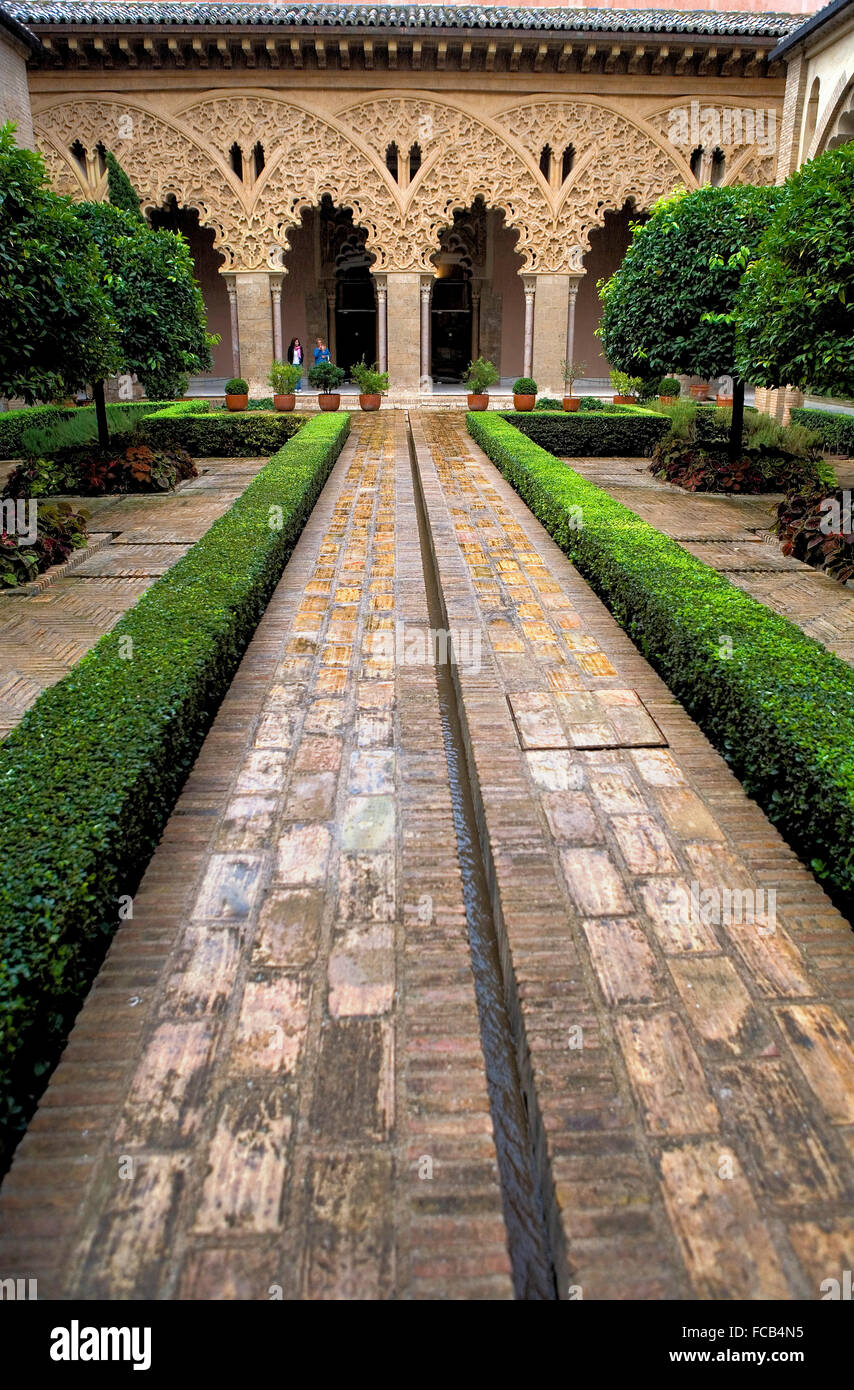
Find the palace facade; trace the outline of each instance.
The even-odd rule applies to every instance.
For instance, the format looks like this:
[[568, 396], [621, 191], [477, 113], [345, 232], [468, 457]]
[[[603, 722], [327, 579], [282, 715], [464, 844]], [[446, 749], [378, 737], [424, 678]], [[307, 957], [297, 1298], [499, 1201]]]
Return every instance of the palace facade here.
[[[784, 133], [789, 168], [831, 123], [837, 135], [851, 115], [835, 87], [830, 111], [812, 97], [821, 59], [794, 39], [804, 16], [705, 11], [255, 4], [59, 0], [9, 5], [5, 49], [27, 64], [33, 141], [44, 155], [55, 189], [80, 199], [106, 196], [105, 153], [112, 150], [128, 173], [153, 224], [178, 228], [189, 238], [214, 331], [221, 334], [212, 377], [243, 375], [260, 391], [271, 359], [283, 355], [291, 338], [325, 337], [344, 367], [364, 356], [387, 365], [396, 394], [413, 397], [437, 382], [457, 382], [471, 356], [495, 360], [503, 378], [532, 373], [543, 391], [560, 393], [562, 358], [582, 358], [593, 379], [608, 374], [597, 340], [597, 281], [617, 268], [628, 244], [631, 220], [676, 186], [774, 182]], [[797, 54], [797, 93], [786, 96], [787, 55]]]

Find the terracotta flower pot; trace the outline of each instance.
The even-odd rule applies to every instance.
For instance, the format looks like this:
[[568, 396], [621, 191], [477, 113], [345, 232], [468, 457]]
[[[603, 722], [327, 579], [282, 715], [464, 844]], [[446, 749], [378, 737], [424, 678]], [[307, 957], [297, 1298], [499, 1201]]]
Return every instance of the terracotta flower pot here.
[[283, 412], [291, 412], [295, 410], [295, 394], [274, 394], [273, 401], [275, 410]]
[[580, 403], [580, 399], [572, 396], [566, 396], [562, 398], [563, 410], [568, 413], [573, 413], [578, 411]]
[[704, 399], [708, 396], [709, 390], [709, 383], [708, 381], [689, 385], [689, 392], [691, 397], [699, 400]]
[[514, 394], [513, 400], [514, 404], [514, 410], [519, 411], [532, 411], [536, 403], [536, 396], [532, 394]]
[[226, 394], [225, 400], [227, 409], [233, 412], [243, 411], [247, 409], [249, 397], [247, 392], [246, 394]]
[[719, 407], [732, 408], [733, 404], [733, 397], [716, 394], [716, 405]]
[[339, 393], [328, 393], [318, 392], [318, 406], [321, 411], [332, 412], [339, 410], [341, 398]]
[[636, 401], [635, 397], [630, 396], [614, 395], [612, 399], [614, 404], [619, 405], [635, 405]]
[[381, 394], [377, 393], [359, 394], [359, 402], [360, 406], [363, 411], [376, 411], [380, 409], [381, 405]]
[[483, 411], [489, 409], [489, 394], [485, 392], [480, 393], [469, 393], [467, 396], [467, 408], [471, 411]]
[[666, 406], [672, 406], [678, 401], [679, 397], [667, 395], [658, 395], [659, 403]]

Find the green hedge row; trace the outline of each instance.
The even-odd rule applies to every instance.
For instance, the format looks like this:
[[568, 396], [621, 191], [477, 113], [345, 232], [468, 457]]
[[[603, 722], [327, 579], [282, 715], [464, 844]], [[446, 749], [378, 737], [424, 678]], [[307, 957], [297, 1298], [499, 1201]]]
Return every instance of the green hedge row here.
[[[23, 434], [30, 429], [49, 430], [51, 426], [80, 416], [91, 417], [94, 423], [95, 405], [76, 407], [64, 407], [45, 405], [0, 412], [0, 458], [16, 458], [24, 456]], [[168, 403], [157, 401], [142, 400], [113, 403], [106, 406], [108, 421], [120, 413], [125, 418], [130, 414], [142, 419], [148, 415], [161, 410]], [[93, 438], [97, 435], [93, 423]]]
[[802, 407], [791, 409], [791, 420], [816, 432], [821, 438], [822, 447], [835, 454], [854, 456], [854, 414], [846, 414], [818, 409]]
[[502, 419], [554, 455], [566, 457], [637, 457], [651, 454], [653, 447], [669, 430], [671, 421], [666, 417], [637, 407], [623, 407], [620, 414], [608, 412], [518, 412], [500, 413]]
[[734, 586], [722, 576], [496, 416], [468, 414], [468, 430], [600, 596], [742, 779], [745, 787], [833, 890], [846, 898], [854, 892], [854, 670], [785, 619]]
[[153, 448], [184, 448], [195, 457], [257, 457], [271, 454], [282, 447], [303, 426], [308, 417], [274, 412], [229, 413], [210, 410], [206, 403], [189, 402], [185, 405], [191, 407], [202, 405], [202, 411], [176, 407], [168, 408], [146, 418], [142, 425], [143, 436]]
[[133, 892], [241, 657], [349, 431], [349, 414], [319, 415], [270, 460], [224, 516], [177, 562], [59, 683], [45, 691], [0, 747], [0, 1052], [0, 1144], [15, 1140], [119, 919], [120, 895]]

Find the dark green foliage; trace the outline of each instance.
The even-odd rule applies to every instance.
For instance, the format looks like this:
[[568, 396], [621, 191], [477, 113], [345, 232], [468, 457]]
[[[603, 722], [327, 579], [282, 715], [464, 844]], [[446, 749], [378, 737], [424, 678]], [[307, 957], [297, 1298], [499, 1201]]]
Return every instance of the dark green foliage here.
[[845, 396], [854, 395], [854, 146], [853, 142], [808, 161], [787, 179], [780, 191], [775, 213], [746, 271], [736, 305], [738, 370], [749, 380], [764, 387], [793, 386]]
[[562, 411], [562, 399], [554, 398], [547, 396], [539, 397], [534, 408], [538, 411]]
[[514, 412], [502, 413], [502, 418], [553, 454], [563, 457], [636, 457], [649, 455], [656, 443], [669, 429], [669, 421], [660, 415], [637, 407], [612, 405], [608, 411], [581, 411], [574, 413], [560, 413]]
[[658, 387], [658, 394], [664, 396], [672, 396], [679, 397], [681, 392], [681, 384], [677, 378], [669, 377], [665, 377], [660, 380]]
[[75, 213], [100, 252], [107, 271], [104, 281], [120, 334], [121, 370], [136, 375], [152, 398], [166, 386], [171, 394], [187, 374], [209, 369], [213, 363], [206, 328], [206, 312], [188, 244], [182, 236], [166, 230], [153, 230], [132, 214], [105, 203], [77, 205]]
[[230, 379], [226, 382], [225, 389], [225, 394], [241, 395], [248, 394], [248, 383], [245, 379], [235, 377]]
[[346, 374], [344, 369], [331, 362], [318, 362], [308, 370], [308, 378], [309, 384], [324, 393], [335, 393], [345, 379]]
[[164, 448], [184, 448], [194, 457], [258, 457], [270, 454], [281, 448], [304, 424], [307, 417], [275, 412], [230, 413], [222, 410], [206, 413], [210, 410], [205, 402], [189, 402], [190, 407], [202, 405], [202, 410], [185, 413], [176, 407], [147, 417], [141, 427], [142, 437], [153, 446]]
[[819, 484], [823, 476], [817, 438], [801, 425], [783, 426], [766, 415], [752, 410], [746, 414], [743, 441], [735, 459], [728, 448], [730, 412], [727, 408], [699, 407], [686, 400], [667, 410], [672, 429], [654, 448], [650, 471], [687, 490], [753, 494], [796, 491]]
[[514, 395], [536, 395], [538, 388], [537, 384], [532, 378], [526, 377], [520, 377], [515, 380], [512, 389]]
[[114, 206], [120, 208], [136, 217], [140, 222], [144, 222], [140, 208], [140, 200], [130, 179], [112, 152], [108, 151], [106, 155], [106, 161], [108, 181], [108, 194], [109, 202]]
[[0, 588], [13, 588], [27, 583], [49, 568], [66, 560], [74, 549], [86, 544], [86, 514], [74, 511], [68, 503], [56, 503], [51, 505], [39, 504], [37, 511], [37, 538], [33, 544], [22, 544], [20, 531], [14, 525], [9, 532], [5, 530], [7, 507], [0, 523]]
[[349, 414], [315, 418], [269, 462], [230, 509], [60, 682], [44, 692], [0, 748], [0, 979], [0, 1127], [9, 1146], [16, 1140], [117, 924], [120, 896], [134, 891], [225, 691], [349, 431]]
[[103, 263], [71, 201], [50, 193], [41, 155], [16, 147], [12, 122], [0, 127], [0, 395], [48, 402], [118, 368], [118, 329], [103, 284]]
[[791, 421], [804, 426], [817, 434], [824, 449], [829, 452], [847, 456], [854, 456], [854, 414], [846, 414], [818, 409], [803, 407], [792, 409], [790, 413]]
[[705, 187], [690, 193], [677, 192], [657, 201], [647, 222], [635, 225], [633, 239], [619, 270], [599, 287], [604, 310], [599, 331], [609, 362], [626, 372], [650, 375], [676, 371], [710, 377], [733, 373], [735, 362], [734, 326], [731, 317], [744, 267], [770, 218], [777, 195], [776, 188], [745, 186]]
[[521, 434], [498, 415], [468, 414], [469, 431], [604, 601], [684, 705], [733, 766], [748, 791], [830, 887], [842, 895], [854, 892], [854, 670], [792, 624], [761, 604]]

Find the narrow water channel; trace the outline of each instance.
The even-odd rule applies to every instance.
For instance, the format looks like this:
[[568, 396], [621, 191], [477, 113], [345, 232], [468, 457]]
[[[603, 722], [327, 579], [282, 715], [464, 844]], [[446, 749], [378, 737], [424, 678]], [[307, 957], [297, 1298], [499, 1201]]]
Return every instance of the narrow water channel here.
[[[434, 661], [460, 866], [479, 1020], [515, 1293], [518, 1300], [556, 1300], [556, 1281], [541, 1190], [516, 1059], [515, 1040], [506, 1004], [493, 914], [472, 795], [457, 697], [449, 661]], [[407, 412], [406, 423], [430, 626], [435, 631], [446, 630], [447, 626], [410, 420]]]

